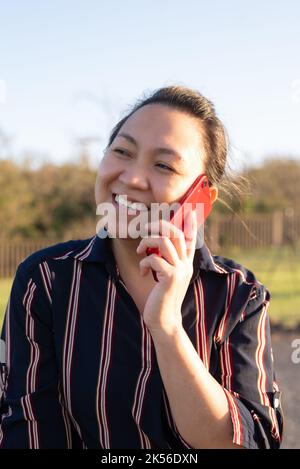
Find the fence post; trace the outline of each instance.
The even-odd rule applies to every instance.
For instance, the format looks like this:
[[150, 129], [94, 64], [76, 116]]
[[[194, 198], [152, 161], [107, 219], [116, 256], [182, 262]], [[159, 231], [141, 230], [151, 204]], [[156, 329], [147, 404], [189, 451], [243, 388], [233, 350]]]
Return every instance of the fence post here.
[[272, 216], [272, 245], [277, 246], [278, 246], [282, 245], [283, 241], [283, 212], [281, 211], [275, 211]]
[[218, 251], [219, 247], [219, 218], [220, 217], [216, 216], [215, 217], [211, 219], [211, 222], [209, 230], [210, 232], [210, 247], [212, 251]]

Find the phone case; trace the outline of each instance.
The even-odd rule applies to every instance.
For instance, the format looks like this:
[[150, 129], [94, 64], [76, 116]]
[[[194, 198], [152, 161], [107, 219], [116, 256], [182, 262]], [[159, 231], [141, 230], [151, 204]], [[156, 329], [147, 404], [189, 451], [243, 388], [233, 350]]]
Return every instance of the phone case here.
[[[196, 208], [196, 204], [203, 203], [203, 209], [196, 212], [197, 214], [197, 225], [198, 229], [202, 225], [209, 214], [211, 210], [212, 206], [208, 179], [205, 174], [201, 174], [194, 182], [185, 194], [180, 201], [180, 206], [170, 219], [170, 222], [176, 226], [184, 231], [184, 217], [187, 213], [187, 206], [184, 205], [188, 203], [191, 204], [190, 209], [193, 210]], [[156, 254], [161, 256], [160, 252], [158, 248], [147, 248], [146, 253], [147, 255]], [[156, 273], [153, 269], [152, 273], [155, 280], [158, 281]]]

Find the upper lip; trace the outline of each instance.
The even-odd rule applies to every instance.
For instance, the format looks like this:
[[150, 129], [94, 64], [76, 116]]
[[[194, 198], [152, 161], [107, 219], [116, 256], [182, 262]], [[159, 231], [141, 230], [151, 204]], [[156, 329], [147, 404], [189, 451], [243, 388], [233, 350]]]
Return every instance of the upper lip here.
[[117, 193], [113, 192], [113, 196], [115, 197], [117, 195], [127, 196], [127, 198], [129, 202], [138, 203], [144, 204], [148, 209], [149, 207], [149, 205], [147, 203], [140, 200], [134, 198], [127, 194], [120, 192], [122, 193]]

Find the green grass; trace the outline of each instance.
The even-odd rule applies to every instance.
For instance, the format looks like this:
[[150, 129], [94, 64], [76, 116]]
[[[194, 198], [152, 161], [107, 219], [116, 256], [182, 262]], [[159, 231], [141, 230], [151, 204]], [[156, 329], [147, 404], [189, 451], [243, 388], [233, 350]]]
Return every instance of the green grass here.
[[229, 249], [222, 252], [222, 256], [232, 258], [250, 270], [254, 272], [258, 280], [266, 286], [271, 294], [271, 300], [268, 312], [270, 316], [272, 323], [280, 323], [289, 328], [294, 326], [300, 322], [300, 249], [292, 249], [287, 246], [276, 248], [263, 248], [252, 250]]
[[[263, 283], [269, 289], [272, 298], [270, 303], [269, 312], [272, 323], [280, 323], [287, 327], [292, 327], [300, 322], [300, 249], [294, 250], [286, 246], [281, 248], [264, 248], [252, 250], [222, 249], [222, 256], [232, 258], [254, 272], [259, 281]], [[0, 279], [0, 326], [1, 326], [5, 309], [8, 299], [11, 287], [12, 279]]]
[[0, 327], [2, 326], [3, 318], [4, 314], [11, 288], [12, 283], [12, 279], [0, 279]]

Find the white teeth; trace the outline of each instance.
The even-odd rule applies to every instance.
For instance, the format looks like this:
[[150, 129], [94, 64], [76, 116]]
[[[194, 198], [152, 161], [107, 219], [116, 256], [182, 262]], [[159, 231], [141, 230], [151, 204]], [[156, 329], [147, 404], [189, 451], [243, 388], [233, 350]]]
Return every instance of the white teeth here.
[[130, 202], [127, 200], [127, 196], [121, 195], [116, 195], [115, 197], [115, 201], [120, 205], [136, 211], [136, 210], [141, 211], [146, 211], [148, 210], [145, 204], [141, 203], [134, 202]]

